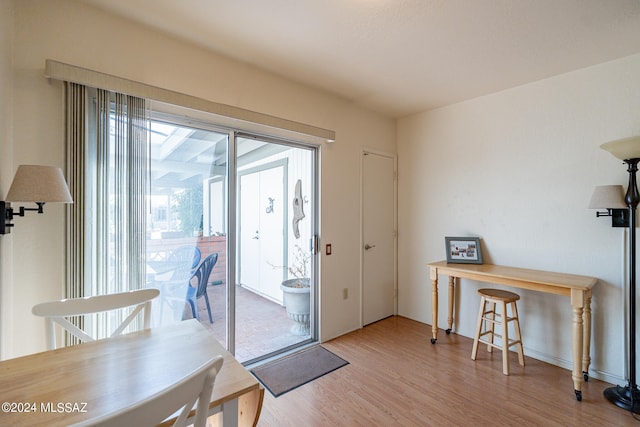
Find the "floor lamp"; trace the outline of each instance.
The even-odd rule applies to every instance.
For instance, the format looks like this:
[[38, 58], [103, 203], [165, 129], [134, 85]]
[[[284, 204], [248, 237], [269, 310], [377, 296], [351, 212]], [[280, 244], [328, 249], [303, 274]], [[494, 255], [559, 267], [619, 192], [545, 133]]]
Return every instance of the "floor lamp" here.
[[636, 378], [636, 210], [640, 201], [640, 197], [636, 180], [636, 174], [640, 160], [640, 136], [611, 141], [602, 145], [600, 147], [626, 163], [629, 176], [629, 182], [625, 198], [625, 202], [629, 210], [629, 311], [628, 364], [629, 368], [628, 383], [625, 387], [616, 386], [605, 389], [604, 394], [609, 401], [622, 408], [629, 410], [634, 413], [640, 413], [640, 393], [637, 387]]

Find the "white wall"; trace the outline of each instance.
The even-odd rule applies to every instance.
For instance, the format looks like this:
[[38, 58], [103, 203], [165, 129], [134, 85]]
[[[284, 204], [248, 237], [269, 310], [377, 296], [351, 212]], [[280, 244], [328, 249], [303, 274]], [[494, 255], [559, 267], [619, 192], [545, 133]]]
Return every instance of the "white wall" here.
[[[358, 286], [359, 236], [352, 231], [359, 220], [359, 171], [357, 167], [360, 147], [365, 145], [395, 153], [395, 121], [354, 107], [342, 99], [292, 82], [148, 29], [138, 28], [132, 23], [72, 0], [21, 0], [11, 3], [15, 9], [14, 30], [14, 134], [19, 136], [13, 145], [15, 156], [11, 165], [14, 169], [21, 163], [63, 164], [63, 101], [60, 83], [49, 83], [43, 76], [44, 62], [48, 58], [255, 111], [334, 130], [338, 136], [336, 142], [322, 147], [322, 218], [321, 229], [323, 241], [333, 243], [334, 255], [322, 257], [322, 311], [321, 338], [325, 340], [360, 327], [359, 302], [356, 298], [342, 299], [342, 287], [350, 288], [349, 295], [357, 295]], [[42, 350], [44, 341], [42, 322], [30, 313], [31, 306], [37, 302], [60, 297], [64, 278], [64, 259], [63, 208], [51, 205], [45, 207], [45, 214], [37, 218], [18, 219], [19, 223], [12, 235], [14, 250], [2, 252], [2, 262], [12, 262], [13, 274], [3, 279], [2, 288], [12, 296], [2, 304], [2, 312], [13, 306], [11, 321], [2, 331], [2, 340], [7, 346], [6, 358]], [[1, 194], [8, 190], [8, 183], [2, 182]], [[9, 81], [1, 70], [3, 84]], [[3, 133], [11, 125], [1, 124]]]
[[[623, 163], [598, 147], [609, 140], [640, 134], [640, 54], [402, 119], [398, 124], [399, 186], [399, 313], [403, 315], [431, 324], [431, 287], [426, 262], [445, 259], [444, 236], [481, 236], [484, 262], [593, 276], [600, 279], [593, 292], [592, 375], [614, 382], [624, 383], [624, 316], [621, 310], [625, 297], [623, 273], [624, 230], [611, 228], [609, 218], [596, 219], [594, 211], [586, 209], [594, 186], [607, 184], [626, 184], [628, 177]], [[569, 298], [518, 290], [522, 298], [519, 303], [525, 354], [567, 367], [571, 366], [571, 312]], [[472, 336], [477, 314], [479, 284], [463, 281], [456, 311], [456, 332], [466, 336]], [[442, 277], [439, 296], [441, 307], [447, 307], [446, 280]], [[439, 311], [439, 325], [446, 325], [447, 309]]]

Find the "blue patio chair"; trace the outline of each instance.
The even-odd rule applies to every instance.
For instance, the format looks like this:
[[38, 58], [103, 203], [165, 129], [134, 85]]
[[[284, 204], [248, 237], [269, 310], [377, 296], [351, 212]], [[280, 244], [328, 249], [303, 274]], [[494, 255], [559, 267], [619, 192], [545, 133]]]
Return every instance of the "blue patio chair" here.
[[193, 317], [200, 320], [197, 308], [197, 300], [204, 297], [209, 317], [210, 323], [213, 323], [211, 308], [207, 293], [207, 287], [210, 275], [218, 259], [218, 253], [213, 253], [205, 258], [203, 262], [199, 266], [189, 281], [186, 298], [192, 310]]
[[172, 250], [168, 258], [168, 264], [174, 266], [174, 269], [170, 280], [186, 280], [193, 274], [201, 259], [201, 252], [198, 247], [191, 245], [184, 245]]

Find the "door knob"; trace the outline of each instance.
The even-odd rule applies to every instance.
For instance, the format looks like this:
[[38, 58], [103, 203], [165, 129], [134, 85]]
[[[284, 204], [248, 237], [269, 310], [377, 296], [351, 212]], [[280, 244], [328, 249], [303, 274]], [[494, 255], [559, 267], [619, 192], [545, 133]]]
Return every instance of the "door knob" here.
[[375, 245], [365, 244], [364, 249], [367, 250], [371, 249], [375, 247]]

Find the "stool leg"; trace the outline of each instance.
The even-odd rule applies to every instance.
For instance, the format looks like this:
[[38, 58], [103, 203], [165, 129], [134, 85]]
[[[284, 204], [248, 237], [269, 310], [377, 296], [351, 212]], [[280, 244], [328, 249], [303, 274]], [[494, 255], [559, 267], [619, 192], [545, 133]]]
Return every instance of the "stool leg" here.
[[516, 302], [511, 302], [514, 321], [516, 340], [518, 341], [517, 348], [519, 363], [521, 366], [525, 366], [521, 333], [517, 308]]
[[471, 359], [476, 360], [479, 342], [479, 337], [482, 329], [483, 317], [483, 313], [484, 315], [486, 301], [484, 297], [481, 297], [481, 301], [476, 329], [474, 337], [474, 341], [472, 351]]
[[[491, 317], [492, 321], [489, 328], [490, 332], [490, 338], [488, 342], [489, 342], [494, 345], [494, 339], [495, 325], [497, 320], [496, 305], [495, 301], [491, 301], [490, 304]], [[487, 351], [492, 354], [493, 349], [492, 345], [487, 344]]]
[[507, 310], [507, 304], [503, 301], [501, 302], [502, 314], [502, 321], [501, 323], [503, 331], [502, 344], [503, 370], [504, 375], [509, 375], [509, 359], [508, 354], [509, 342], [508, 333]]

